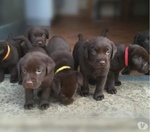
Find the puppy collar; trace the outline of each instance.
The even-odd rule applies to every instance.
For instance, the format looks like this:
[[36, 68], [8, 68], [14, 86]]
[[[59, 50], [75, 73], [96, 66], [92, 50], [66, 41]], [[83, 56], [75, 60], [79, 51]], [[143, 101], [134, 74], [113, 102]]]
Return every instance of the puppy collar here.
[[7, 45], [7, 50], [8, 48], [7, 53], [3, 59], [2, 61], [6, 60], [10, 53], [10, 47], [11, 46]]
[[69, 66], [63, 66], [58, 69], [57, 70], [55, 73], [56, 74], [61, 71], [67, 69], [71, 69], [71, 67]]
[[125, 49], [125, 65], [127, 68], [128, 64], [128, 52], [129, 48], [127, 46]]

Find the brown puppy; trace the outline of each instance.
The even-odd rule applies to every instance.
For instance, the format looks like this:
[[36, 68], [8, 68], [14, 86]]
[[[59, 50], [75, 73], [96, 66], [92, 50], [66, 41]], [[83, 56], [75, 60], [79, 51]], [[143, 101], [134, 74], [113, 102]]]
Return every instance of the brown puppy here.
[[46, 48], [46, 50], [49, 55], [54, 61], [56, 63], [55, 70], [55, 74], [54, 79], [52, 83], [52, 88], [62, 103], [66, 105], [71, 104], [73, 101], [73, 95], [75, 94], [77, 87], [78, 82], [79, 80], [79, 76], [78, 72], [74, 71], [74, 62], [73, 58], [71, 54], [70, 46], [69, 45], [63, 38], [58, 36], [55, 36], [51, 38]]
[[79, 40], [76, 44], [74, 48], [73, 53], [75, 64], [75, 70], [77, 70], [78, 66], [80, 66], [80, 70], [83, 75], [83, 85], [81, 88], [81, 96], [88, 96], [89, 94], [89, 88], [88, 83], [90, 79], [96, 80], [96, 89], [94, 93], [94, 97], [93, 98], [98, 101], [104, 99], [103, 91], [107, 77], [110, 65], [110, 60], [113, 59], [114, 56], [117, 50], [116, 47], [113, 42], [108, 39], [105, 37], [99, 36], [101, 37], [95, 37], [91, 39], [86, 41], [82, 39], [81, 35], [79, 35]]
[[36, 47], [38, 46], [39, 47], [45, 47], [46, 45], [46, 40], [49, 39], [49, 33], [47, 29], [42, 27], [32, 27], [28, 29], [25, 35], [26, 35], [26, 36], [35, 48]]
[[22, 58], [21, 58], [18, 64], [18, 70], [19, 78], [19, 82], [22, 82], [23, 86], [25, 89], [25, 95], [26, 101], [24, 107], [26, 109], [32, 109], [34, 106], [34, 96], [33, 91], [34, 89], [38, 89], [41, 91], [40, 108], [41, 109], [43, 110], [48, 108], [49, 106], [49, 98], [51, 90], [51, 89], [50, 85], [54, 75], [54, 69], [55, 65], [54, 61], [50, 58], [42, 48], [38, 47], [34, 48], [33, 48]]
[[138, 45], [130, 45], [130, 46], [126, 48], [124, 44], [123, 46], [122, 44], [117, 46], [117, 52], [114, 58], [111, 62], [111, 65], [107, 80], [106, 87], [107, 92], [111, 94], [116, 94], [117, 92], [115, 85], [117, 86], [121, 85], [121, 83], [118, 79], [119, 73], [126, 65], [130, 70], [137, 70], [138, 72], [145, 73], [147, 72], [149, 68], [149, 63], [148, 65], [149, 59], [149, 55], [147, 51], [142, 47]]
[[[150, 46], [149, 35], [149, 31], [141, 31], [143, 32], [138, 32], [135, 36], [134, 38], [133, 45], [136, 44], [143, 47], [145, 49], [146, 49], [149, 54], [150, 54], [150, 50], [149, 46], [150, 48], [149, 44]], [[123, 75], [127, 75], [130, 74], [131, 71], [130, 70], [127, 66], [122, 72]], [[150, 74], [150, 71], [149, 71], [145, 74], [148, 75]]]
[[10, 37], [6, 40], [8, 41], [0, 41], [0, 81], [1, 83], [4, 79], [4, 76], [6, 72], [5, 72], [6, 70], [9, 74], [10, 72], [10, 82], [12, 83], [16, 83], [18, 80], [17, 68], [16, 66], [19, 60], [22, 56], [23, 55], [22, 53], [21, 46], [18, 44], [21, 42], [17, 41], [12, 40]]

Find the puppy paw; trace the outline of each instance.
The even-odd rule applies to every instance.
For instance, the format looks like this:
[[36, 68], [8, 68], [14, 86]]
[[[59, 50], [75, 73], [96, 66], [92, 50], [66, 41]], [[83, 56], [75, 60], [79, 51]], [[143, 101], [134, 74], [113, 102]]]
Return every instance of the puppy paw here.
[[115, 88], [111, 88], [113, 89], [107, 89], [107, 92], [110, 94], [117, 94], [117, 89]]
[[121, 81], [116, 81], [115, 84], [115, 86], [120, 86], [121, 85]]
[[41, 110], [45, 110], [49, 108], [49, 103], [48, 102], [45, 102], [41, 103], [39, 107]]
[[89, 91], [80, 91], [80, 96], [86, 97], [89, 96]]
[[26, 110], [30, 110], [34, 108], [34, 103], [25, 103], [24, 107]]
[[104, 99], [104, 95], [94, 95], [93, 97], [96, 101], [100, 101]]
[[62, 104], [67, 105], [69, 105], [73, 103], [74, 99], [72, 98], [70, 99], [62, 100], [62, 102], [61, 100]]

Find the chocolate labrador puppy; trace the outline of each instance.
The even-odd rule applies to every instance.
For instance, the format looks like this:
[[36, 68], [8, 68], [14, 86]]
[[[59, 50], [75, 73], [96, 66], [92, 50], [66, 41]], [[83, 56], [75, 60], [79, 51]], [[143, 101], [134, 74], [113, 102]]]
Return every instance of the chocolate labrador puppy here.
[[36, 47], [38, 46], [39, 47], [45, 47], [46, 45], [46, 40], [49, 39], [49, 33], [47, 29], [42, 27], [32, 27], [28, 29], [25, 35], [26, 35], [26, 36], [35, 48]]
[[76, 43], [73, 51], [73, 55], [75, 63], [75, 70], [77, 70], [78, 66], [80, 66], [80, 70], [83, 75], [83, 85], [81, 88], [81, 93], [80, 91], [81, 96], [88, 96], [89, 94], [89, 88], [88, 84], [89, 80], [96, 80], [96, 90], [95, 90], [93, 98], [98, 101], [104, 99], [103, 91], [107, 77], [108, 72], [110, 67], [110, 62], [113, 58], [117, 50], [117, 49], [113, 42], [108, 39], [108, 38], [102, 36], [91, 38], [93, 39], [87, 40], [83, 40], [81, 35], [79, 35], [79, 39], [77, 43]]
[[[133, 45], [136, 44], [141, 46], [150, 54], [149, 44], [150, 46], [149, 39], [149, 31], [142, 31], [144, 32], [139, 32], [135, 35], [133, 43]], [[123, 75], [127, 75], [130, 74], [131, 71], [130, 70], [127, 66], [122, 72]], [[148, 75], [149, 75], [150, 71], [149, 71], [145, 74]]]
[[34, 106], [34, 96], [33, 92], [35, 89], [39, 89], [41, 93], [40, 104], [40, 109], [44, 110], [48, 108], [49, 106], [49, 98], [51, 91], [51, 82], [53, 78], [54, 74], [54, 70], [55, 64], [53, 60], [47, 55], [44, 49], [39, 47], [34, 47], [36, 48], [32, 48], [25, 56], [21, 58], [18, 64], [18, 70], [19, 78], [19, 82], [22, 82], [22, 84], [25, 89], [25, 95], [26, 101], [24, 107], [25, 109], [29, 110], [33, 108]]
[[80, 82], [80, 78], [81, 79], [78, 72], [74, 71], [74, 61], [71, 52], [69, 44], [63, 38], [59, 36], [53, 36], [50, 40], [46, 48], [46, 50], [49, 56], [53, 59], [56, 64], [55, 69], [55, 74], [54, 79], [52, 83], [52, 88], [55, 93], [60, 100], [62, 104], [67, 105], [71, 104], [73, 101], [73, 97], [76, 91], [78, 82]]
[[107, 80], [106, 87], [107, 92], [111, 94], [116, 94], [117, 92], [115, 85], [117, 86], [121, 85], [121, 83], [118, 79], [119, 73], [126, 65], [128, 67], [130, 71], [132, 70], [136, 70], [141, 73], [145, 73], [147, 72], [149, 68], [149, 63], [148, 65], [149, 59], [149, 55], [147, 51], [142, 47], [138, 45], [129, 45], [129, 47], [127, 47], [124, 45], [121, 44], [117, 46], [117, 52], [114, 58], [111, 62], [111, 65]]
[[4, 79], [4, 77], [5, 73], [9, 73], [10, 75], [10, 82], [12, 83], [16, 83], [18, 80], [17, 68], [16, 66], [19, 60], [23, 55], [22, 49], [20, 45], [20, 41], [18, 40], [14, 41], [10, 35], [9, 35], [8, 39], [5, 41], [0, 41], [0, 81], [1, 83]]

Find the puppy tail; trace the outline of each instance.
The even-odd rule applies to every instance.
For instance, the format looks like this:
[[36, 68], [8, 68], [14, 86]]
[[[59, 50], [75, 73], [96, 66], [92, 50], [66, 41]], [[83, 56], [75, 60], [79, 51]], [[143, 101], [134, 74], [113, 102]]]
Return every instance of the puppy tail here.
[[83, 40], [83, 35], [82, 34], [78, 34], [79, 41]]
[[104, 28], [106, 29], [103, 29], [100, 35], [101, 36], [106, 37], [107, 32], [109, 31], [108, 28]]
[[25, 42], [26, 42], [28, 49], [34, 48], [33, 47], [32, 45], [31, 42], [28, 40], [29, 39], [24, 36], [18, 36], [12, 39], [15, 40], [21, 40]]

